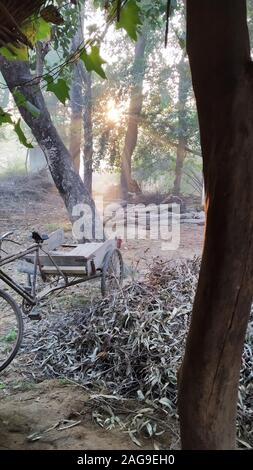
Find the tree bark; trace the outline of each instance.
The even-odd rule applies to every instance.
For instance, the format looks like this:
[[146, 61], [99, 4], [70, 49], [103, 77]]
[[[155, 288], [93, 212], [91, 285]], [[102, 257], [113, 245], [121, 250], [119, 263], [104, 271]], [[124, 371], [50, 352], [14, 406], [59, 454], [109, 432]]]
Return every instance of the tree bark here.
[[[82, 65], [80, 61], [74, 65], [71, 84], [70, 97], [71, 116], [70, 131], [70, 141], [69, 148], [74, 164], [75, 169], [79, 174], [80, 168], [80, 157], [82, 134], [82, 115], [83, 107], [82, 74]], [[83, 39], [82, 29], [82, 25], [80, 24], [76, 33], [72, 41], [72, 52], [76, 51], [78, 47], [81, 43]]]
[[179, 196], [181, 191], [181, 184], [182, 178], [183, 166], [186, 155], [186, 149], [187, 141], [185, 137], [181, 136], [179, 136], [179, 140], [177, 148], [176, 161], [175, 176], [173, 188], [173, 194]]
[[193, 84], [197, 102], [203, 157], [207, 212], [207, 221], [203, 257], [183, 363], [179, 375], [179, 409], [182, 445], [183, 449], [231, 449], [235, 448], [236, 428], [236, 409], [241, 358], [252, 299], [253, 273], [253, 245], [252, 241], [253, 223], [253, 67], [251, 63], [245, 0], [187, 0], [187, 40]]
[[93, 133], [92, 110], [92, 76], [91, 72], [87, 72], [83, 67], [84, 91], [84, 101], [83, 116], [84, 138], [84, 144], [83, 155], [84, 169], [83, 178], [84, 184], [91, 195], [92, 193], [92, 176], [93, 170], [92, 166], [93, 158]]
[[190, 88], [190, 84], [188, 68], [189, 67], [187, 62], [185, 59], [185, 55], [184, 53], [179, 65], [179, 80], [178, 103], [178, 143], [176, 159], [175, 180], [174, 178], [173, 193], [176, 195], [180, 195], [183, 166], [186, 155], [187, 139], [187, 113], [186, 104], [188, 95]]
[[142, 32], [136, 44], [133, 68], [133, 84], [131, 92], [129, 110], [129, 115], [125, 140], [121, 158], [121, 189], [123, 198], [127, 198], [129, 192], [135, 192], [140, 190], [138, 184], [132, 177], [132, 156], [136, 146], [138, 137], [138, 127], [141, 115], [143, 100], [143, 83], [146, 65], [145, 62], [145, 50], [147, 41], [145, 32]]
[[36, 76], [40, 78], [41, 78], [43, 74], [45, 57], [49, 51], [50, 46], [49, 41], [38, 41], [36, 45]]
[[25, 121], [32, 131], [47, 160], [52, 177], [59, 192], [62, 197], [68, 212], [71, 222], [75, 222], [76, 218], [73, 214], [73, 208], [78, 204], [88, 204], [92, 209], [94, 215], [95, 213], [95, 205], [89, 193], [83, 184], [81, 178], [75, 171], [70, 154], [60, 138], [52, 122], [37, 80], [31, 82], [32, 78], [28, 63], [21, 61], [9, 61], [0, 55], [0, 68], [9, 89], [12, 93], [16, 87], [30, 103], [40, 110], [40, 115], [37, 117], [33, 116], [30, 111], [19, 105], [18, 106], [20, 113]]

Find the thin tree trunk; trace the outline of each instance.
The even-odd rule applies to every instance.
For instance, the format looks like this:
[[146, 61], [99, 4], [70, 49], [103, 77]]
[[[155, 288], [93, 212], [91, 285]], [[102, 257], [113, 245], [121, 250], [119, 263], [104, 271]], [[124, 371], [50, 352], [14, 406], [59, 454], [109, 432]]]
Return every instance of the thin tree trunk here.
[[207, 222], [204, 249], [199, 280], [186, 347], [185, 355], [179, 377], [179, 409], [182, 444], [183, 449], [231, 449], [235, 447], [236, 425], [236, 409], [242, 350], [252, 301], [253, 271], [253, 133], [252, 129], [253, 115], [253, 69], [250, 54], [245, 0], [187, 0], [187, 41], [194, 89], [196, 97], [199, 118], [204, 168], [204, 176], [207, 205]]
[[47, 160], [50, 172], [57, 188], [64, 201], [71, 221], [75, 221], [76, 217], [73, 214], [73, 210], [76, 205], [81, 203], [89, 205], [92, 209], [94, 215], [95, 207], [89, 192], [84, 186], [80, 177], [75, 171], [70, 154], [64, 145], [57, 132], [52, 122], [39, 86], [34, 80], [31, 84], [26, 82], [31, 82], [32, 78], [28, 63], [21, 61], [10, 61], [0, 56], [0, 69], [11, 92], [17, 87], [27, 100], [40, 110], [40, 115], [37, 117], [33, 116], [29, 111], [22, 106], [18, 105], [19, 110], [24, 120], [32, 131]]
[[184, 162], [186, 155], [186, 149], [187, 141], [185, 137], [181, 136], [179, 136], [179, 140], [177, 148], [176, 158], [175, 179], [174, 178], [173, 192], [174, 194], [179, 196], [181, 191], [181, 185], [183, 168]]
[[83, 178], [84, 184], [91, 195], [92, 193], [92, 176], [93, 168], [92, 170], [93, 152], [93, 134], [92, 111], [92, 74], [83, 69], [84, 85], [84, 101], [83, 116], [84, 138], [84, 144], [83, 155], [84, 169]]
[[178, 143], [176, 159], [175, 179], [174, 180], [173, 193], [176, 195], [180, 195], [181, 188], [181, 184], [184, 161], [186, 156], [187, 138], [187, 113], [186, 104], [188, 95], [190, 88], [189, 71], [189, 67], [187, 62], [185, 59], [185, 55], [184, 53], [179, 65], [179, 78], [178, 107]]
[[41, 77], [43, 75], [44, 65], [45, 58], [49, 50], [49, 41], [38, 41], [36, 45], [36, 75], [37, 77]]
[[[80, 157], [82, 134], [82, 122], [83, 100], [83, 95], [82, 72], [81, 68], [82, 64], [79, 62], [74, 65], [71, 84], [70, 97], [71, 116], [70, 131], [70, 142], [69, 147], [70, 153], [73, 159], [75, 169], [79, 174], [80, 168]], [[83, 38], [82, 27], [82, 21], [72, 41], [72, 50], [75, 51], [81, 43]]]
[[139, 37], [135, 47], [135, 52], [133, 68], [133, 86], [131, 91], [128, 122], [124, 146], [121, 158], [121, 188], [123, 197], [127, 198], [129, 192], [135, 192], [139, 190], [139, 187], [137, 183], [132, 177], [132, 156], [136, 146], [138, 137], [138, 127], [140, 120], [143, 101], [143, 83], [145, 71], [145, 51], [147, 39], [144, 31]]

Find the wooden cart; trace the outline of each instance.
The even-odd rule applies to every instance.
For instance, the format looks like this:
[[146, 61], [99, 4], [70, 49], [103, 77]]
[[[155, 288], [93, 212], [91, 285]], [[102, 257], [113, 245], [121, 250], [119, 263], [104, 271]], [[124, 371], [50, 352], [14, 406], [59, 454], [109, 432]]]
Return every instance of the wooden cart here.
[[[39, 293], [37, 297], [38, 301], [55, 291], [64, 288], [97, 278], [101, 278], [101, 290], [103, 296], [109, 294], [117, 289], [121, 286], [123, 278], [123, 261], [120, 249], [121, 241], [117, 238], [101, 242], [89, 242], [76, 245], [64, 243], [64, 231], [58, 230], [49, 236], [43, 245], [41, 243], [36, 262], [36, 254], [26, 254], [18, 267], [20, 271], [28, 274], [28, 291], [32, 284], [35, 276], [33, 271], [36, 263], [38, 267], [38, 272], [44, 282], [52, 281], [52, 278], [56, 278], [57, 282], [48, 286]], [[28, 307], [26, 300], [22, 305]]]
[[[22, 297], [22, 306], [21, 310], [15, 300], [4, 290], [0, 290], [0, 371], [4, 369], [13, 359], [17, 353], [21, 343], [23, 334], [23, 325], [22, 312], [32, 319], [40, 319], [39, 306], [40, 302], [56, 291], [61, 291], [68, 287], [83, 283], [97, 278], [101, 278], [101, 290], [103, 296], [114, 292], [121, 287], [123, 276], [123, 261], [120, 249], [120, 240], [115, 239], [102, 242], [94, 242], [75, 245], [64, 244], [64, 232], [59, 230], [49, 236], [42, 236], [36, 232], [32, 232], [33, 245], [14, 254], [8, 254], [2, 248], [2, 243], [7, 240], [19, 244], [10, 238], [13, 233], [9, 232], [0, 237], [0, 279]], [[4, 267], [18, 259], [19, 264], [18, 270], [27, 275], [27, 285], [20, 284], [5, 271]], [[39, 288], [38, 278], [43, 281], [43, 289]]]

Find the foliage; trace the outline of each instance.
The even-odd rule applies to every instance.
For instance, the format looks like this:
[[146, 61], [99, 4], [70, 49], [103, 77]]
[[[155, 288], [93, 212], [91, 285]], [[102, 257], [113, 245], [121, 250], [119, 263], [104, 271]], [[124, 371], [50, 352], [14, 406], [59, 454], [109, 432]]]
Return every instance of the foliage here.
[[21, 117], [14, 125], [14, 129], [20, 141], [25, 147], [29, 148], [33, 148], [33, 145], [27, 141], [27, 139], [21, 127]]
[[55, 81], [54, 82], [54, 78], [50, 75], [46, 75], [44, 78], [47, 83], [47, 87], [46, 90], [51, 92], [55, 94], [55, 95], [59, 100], [59, 101], [65, 105], [67, 99], [69, 99], [69, 87], [65, 80], [61, 78], [60, 78]]
[[[133, 47], [132, 39], [136, 39], [141, 27], [145, 27], [148, 32], [148, 41], [146, 52], [147, 67], [144, 86], [145, 92], [143, 110], [140, 126], [138, 144], [135, 151], [133, 165], [136, 175], [145, 182], [151, 173], [154, 181], [158, 181], [164, 175], [173, 174], [175, 167], [176, 149], [175, 144], [179, 138], [178, 115], [178, 107], [176, 97], [180, 58], [184, 46], [183, 35], [178, 33], [178, 14], [181, 15], [177, 2], [171, 2], [171, 12], [177, 12], [177, 21], [170, 25], [169, 48], [177, 51], [172, 65], [168, 65], [163, 49], [165, 18], [167, 0], [129, 0], [123, 3], [118, 22], [116, 18], [117, 0], [107, 1], [108, 9], [104, 10], [105, 2], [101, 0], [94, 0], [95, 7], [103, 9], [105, 24], [115, 22], [115, 40], [104, 39], [103, 49], [114, 52], [108, 65], [102, 57], [100, 40], [101, 26], [93, 25], [89, 28], [90, 38], [75, 51], [71, 51], [71, 41], [80, 22], [80, 10], [83, 2], [79, 2], [79, 7], [55, 1], [54, 5], [61, 5], [62, 24], [53, 27], [42, 18], [31, 21], [29, 33], [30, 40], [34, 43], [38, 40], [49, 39], [48, 33], [51, 29], [51, 51], [46, 57], [44, 66], [45, 72], [41, 83], [45, 90], [52, 93], [64, 106], [69, 98], [72, 67], [81, 59], [87, 70], [96, 73], [93, 78], [94, 161], [94, 168], [99, 168], [101, 160], [107, 163], [107, 169], [118, 170], [127, 120], [127, 101], [136, 71], [132, 69]], [[198, 149], [199, 139], [197, 129], [196, 111], [192, 99], [192, 90], [187, 99], [185, 118], [187, 122], [187, 136], [189, 144], [193, 149]], [[46, 101], [54, 103], [54, 120], [63, 133], [65, 143], [67, 144], [66, 124], [69, 120], [69, 112], [67, 107], [65, 110], [48, 96]], [[39, 110], [26, 100], [17, 88], [14, 92], [16, 102], [32, 113], [35, 118], [39, 116]], [[107, 106], [109, 100], [113, 100], [116, 108], [120, 109], [120, 118], [118, 123], [108, 121]], [[7, 119], [19, 133], [18, 138], [30, 148], [21, 131], [20, 123], [15, 124], [10, 113], [1, 114], [1, 124]], [[31, 51], [30, 56], [31, 65], [35, 69], [35, 54]], [[190, 161], [199, 168], [199, 159], [191, 157]], [[128, 36], [122, 35], [122, 28]], [[103, 67], [106, 63], [106, 73]], [[168, 82], [168, 87], [163, 86]]]
[[21, 118], [16, 122], [14, 121], [12, 116], [10, 113], [6, 112], [0, 107], [0, 126], [4, 124], [10, 124], [12, 125], [14, 130], [18, 137], [21, 144], [28, 148], [33, 148], [32, 144], [28, 142], [21, 127]]
[[140, 8], [136, 0], [129, 0], [122, 8], [120, 14], [119, 20], [116, 23], [116, 28], [118, 29], [123, 28], [128, 33], [129, 37], [135, 41], [137, 40], [137, 35], [138, 29], [141, 24], [140, 12]]
[[92, 46], [91, 49], [90, 53], [87, 53], [86, 49], [83, 50], [80, 55], [80, 59], [82, 60], [85, 65], [86, 68], [88, 72], [94, 71], [101, 77], [106, 80], [106, 75], [102, 67], [102, 65], [106, 63], [106, 61], [102, 59], [100, 55], [100, 51], [98, 46]]
[[[30, 43], [34, 46], [36, 42], [46, 38], [50, 35], [50, 31], [51, 29], [49, 24], [42, 18], [32, 17], [29, 21], [25, 22], [21, 29], [22, 31], [28, 39]], [[29, 58], [28, 47], [24, 45], [21, 47], [15, 47], [9, 44], [6, 45], [8, 46], [0, 48], [0, 54], [10, 60], [28, 60]]]

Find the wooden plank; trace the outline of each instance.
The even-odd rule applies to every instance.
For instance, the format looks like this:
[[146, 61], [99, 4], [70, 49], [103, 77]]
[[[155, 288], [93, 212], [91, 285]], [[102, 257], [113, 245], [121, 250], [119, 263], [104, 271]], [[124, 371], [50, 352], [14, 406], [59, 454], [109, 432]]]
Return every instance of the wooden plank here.
[[107, 252], [117, 247], [117, 243], [115, 239], [110, 239], [112, 240], [108, 240], [102, 243], [98, 243], [97, 246], [98, 244], [96, 251], [94, 251], [92, 256], [94, 259], [94, 261], [96, 269], [100, 269], [102, 266], [104, 258]]
[[71, 253], [75, 256], [83, 256], [87, 259], [92, 259], [90, 258], [96, 257], [97, 254], [100, 250], [101, 249], [106, 252], [107, 242], [90, 242], [92, 243], [81, 244], [76, 247]]
[[44, 242], [43, 247], [46, 247], [48, 251], [52, 251], [56, 249], [61, 246], [64, 242], [65, 236], [64, 238], [64, 233], [63, 229], [59, 229], [49, 235], [49, 239]]
[[[62, 271], [68, 266], [70, 268], [81, 268], [81, 272], [86, 271], [91, 269], [90, 262], [88, 266], [88, 261], [94, 260], [95, 265], [96, 269], [101, 269], [106, 252], [115, 248], [117, 244], [115, 239], [114, 239], [103, 242], [94, 242], [77, 245], [75, 248], [68, 251], [64, 250], [58, 251], [53, 251], [49, 252], [49, 253], [53, 260]], [[49, 257], [45, 254], [40, 254], [40, 260], [42, 267], [44, 273], [46, 268], [52, 267], [55, 273], [57, 271], [54, 265]], [[24, 258], [31, 261], [34, 260], [34, 255], [28, 255]]]
[[[74, 275], [81, 275], [85, 276], [87, 273], [86, 266], [60, 266], [60, 270], [65, 274]], [[58, 274], [58, 271], [55, 266], [43, 266], [42, 271], [45, 274]]]

